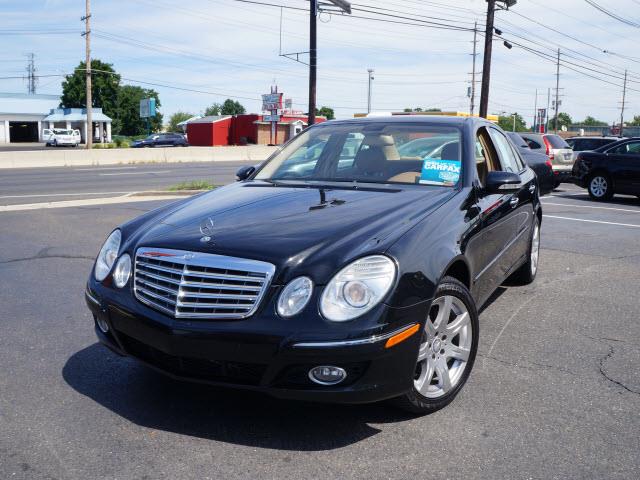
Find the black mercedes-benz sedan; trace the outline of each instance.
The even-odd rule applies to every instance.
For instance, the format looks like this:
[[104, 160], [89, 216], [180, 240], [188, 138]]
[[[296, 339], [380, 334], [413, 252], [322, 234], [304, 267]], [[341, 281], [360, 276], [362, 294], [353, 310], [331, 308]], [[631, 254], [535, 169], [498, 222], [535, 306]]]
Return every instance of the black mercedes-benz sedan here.
[[[333, 121], [313, 126], [295, 137], [259, 167], [245, 167], [238, 171], [239, 182], [156, 209], [118, 227], [110, 234], [100, 250], [86, 288], [86, 301], [93, 314], [99, 340], [118, 354], [130, 356], [175, 378], [261, 391], [278, 397], [333, 402], [362, 403], [390, 399], [414, 413], [428, 413], [449, 404], [464, 385], [473, 367], [479, 339], [478, 309], [506, 279], [524, 284], [534, 281], [538, 267], [541, 214], [536, 178], [499, 127], [482, 119], [402, 116]], [[438, 140], [402, 156], [402, 145], [424, 137]]]
[[580, 152], [577, 156], [572, 172], [574, 181], [577, 185], [588, 190], [589, 196], [595, 200], [607, 200], [612, 198], [615, 193], [640, 196], [640, 138], [628, 138], [601, 147], [593, 151]]

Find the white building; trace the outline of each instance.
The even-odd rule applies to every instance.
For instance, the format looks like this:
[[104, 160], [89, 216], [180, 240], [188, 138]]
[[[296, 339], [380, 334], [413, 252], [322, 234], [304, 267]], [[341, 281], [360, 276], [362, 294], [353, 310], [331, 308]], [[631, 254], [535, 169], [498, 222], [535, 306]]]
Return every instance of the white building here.
[[[84, 142], [87, 130], [86, 109], [63, 109], [57, 108], [60, 100], [58, 96], [52, 95], [36, 95], [5, 93], [0, 93], [0, 144], [30, 142], [42, 142], [43, 129], [57, 128], [76, 129], [81, 130], [82, 140]], [[111, 119], [102, 113], [102, 108], [93, 108], [92, 113], [94, 140], [111, 142]]]

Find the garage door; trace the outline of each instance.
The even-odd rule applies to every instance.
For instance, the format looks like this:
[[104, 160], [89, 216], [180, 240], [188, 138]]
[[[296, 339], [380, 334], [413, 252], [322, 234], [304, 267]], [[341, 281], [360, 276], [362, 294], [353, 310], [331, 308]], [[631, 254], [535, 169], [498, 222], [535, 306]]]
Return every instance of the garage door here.
[[38, 142], [38, 122], [9, 122], [10, 138], [10, 143], [29, 142]]

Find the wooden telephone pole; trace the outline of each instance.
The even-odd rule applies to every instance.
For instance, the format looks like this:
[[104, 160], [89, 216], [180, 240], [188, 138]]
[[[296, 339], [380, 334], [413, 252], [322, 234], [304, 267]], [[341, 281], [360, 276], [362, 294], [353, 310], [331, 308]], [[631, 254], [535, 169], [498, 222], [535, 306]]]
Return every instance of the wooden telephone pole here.
[[85, 23], [85, 30], [82, 34], [85, 38], [86, 68], [85, 72], [86, 76], [86, 122], [87, 120], [86, 137], [85, 141], [87, 149], [91, 149], [93, 140], [92, 106], [92, 81], [91, 64], [90, 29], [91, 7], [90, 0], [86, 0], [86, 9], [85, 16], [81, 18]]

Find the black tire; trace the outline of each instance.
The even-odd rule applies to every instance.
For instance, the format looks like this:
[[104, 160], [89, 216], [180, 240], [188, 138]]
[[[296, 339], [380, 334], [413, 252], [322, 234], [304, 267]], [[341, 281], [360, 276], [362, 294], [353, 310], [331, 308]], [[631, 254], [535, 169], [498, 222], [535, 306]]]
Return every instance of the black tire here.
[[590, 198], [597, 201], [603, 201], [610, 200], [614, 194], [614, 190], [612, 181], [609, 175], [605, 173], [597, 172], [589, 176], [587, 184], [587, 188]]
[[[432, 413], [446, 406], [453, 401], [466, 382], [473, 367], [478, 347], [479, 327], [477, 308], [469, 291], [465, 285], [453, 277], [445, 277], [436, 289], [435, 298], [446, 296], [452, 296], [462, 301], [469, 315], [472, 337], [468, 360], [458, 381], [446, 394], [436, 398], [429, 398], [423, 395], [413, 385], [411, 391], [392, 400], [395, 406], [414, 414], [421, 415]], [[422, 331], [423, 338], [427, 337], [424, 327]], [[417, 374], [418, 363], [414, 375]]]
[[[523, 286], [532, 283], [535, 279], [537, 274], [539, 261], [540, 229], [540, 221], [536, 218], [534, 226], [532, 229], [529, 240], [528, 259], [517, 271], [513, 273], [509, 279], [509, 282], [513, 285]], [[533, 251], [534, 247], [534, 235], [536, 235], [536, 226], [537, 228], [537, 254], [534, 261]]]

